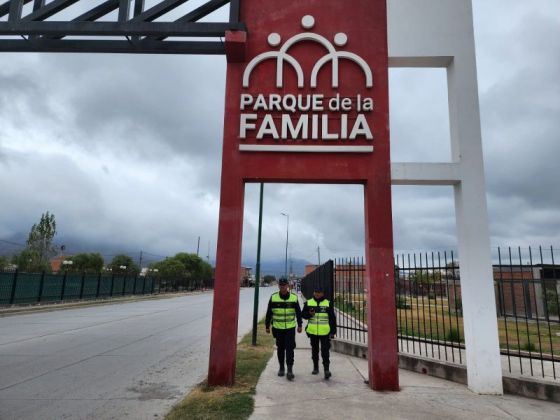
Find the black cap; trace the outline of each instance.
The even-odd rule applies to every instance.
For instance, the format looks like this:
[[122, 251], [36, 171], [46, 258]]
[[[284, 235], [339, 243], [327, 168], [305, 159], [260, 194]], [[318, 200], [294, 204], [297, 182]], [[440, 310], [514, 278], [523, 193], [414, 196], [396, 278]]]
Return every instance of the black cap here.
[[319, 283], [316, 283], [314, 286], [313, 290], [316, 292], [324, 292], [325, 289], [323, 285]]
[[284, 278], [281, 278], [278, 283], [280, 285], [286, 285], [288, 284], [288, 280]]

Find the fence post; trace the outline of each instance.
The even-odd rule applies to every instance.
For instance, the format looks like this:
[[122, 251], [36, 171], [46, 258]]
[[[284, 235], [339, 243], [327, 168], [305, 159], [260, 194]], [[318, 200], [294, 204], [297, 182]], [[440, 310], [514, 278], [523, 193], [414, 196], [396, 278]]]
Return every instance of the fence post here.
[[112, 271], [111, 282], [110, 297], [114, 296], [113, 295], [114, 289], [114, 274]]
[[156, 279], [152, 279], [151, 295], [152, 294], [154, 294], [155, 289], [155, 285]]
[[81, 286], [79, 298], [81, 301], [83, 297], [84, 286], [85, 280], [85, 272], [84, 270], [82, 276]]
[[99, 272], [98, 277], [97, 287], [96, 294], [96, 298], [100, 297], [99, 296], [100, 291], [100, 287], [102, 276], [101, 272]]
[[126, 272], [123, 280], [122, 296], [126, 295], [125, 294], [126, 288], [127, 275]]
[[66, 286], [67, 272], [67, 270], [64, 274], [62, 285], [61, 292], [60, 300], [63, 301], [64, 299], [65, 290]]
[[144, 276], [143, 279], [142, 295], [146, 294], [145, 293], [146, 279], [146, 277], [148, 276]]
[[15, 300], [16, 290], [17, 286], [18, 270], [17, 268], [14, 273], [14, 277], [13, 279], [11, 295], [10, 300], [10, 304], [14, 304]]
[[40, 281], [38, 298], [38, 302], [41, 302], [42, 298], [44, 282], [45, 272], [43, 269]]

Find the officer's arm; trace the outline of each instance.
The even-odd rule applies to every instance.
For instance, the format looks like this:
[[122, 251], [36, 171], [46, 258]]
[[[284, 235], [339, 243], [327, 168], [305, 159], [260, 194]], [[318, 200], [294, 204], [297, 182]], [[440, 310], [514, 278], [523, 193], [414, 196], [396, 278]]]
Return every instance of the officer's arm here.
[[272, 318], [272, 310], [271, 299], [270, 297], [268, 304], [265, 320], [265, 325], [266, 329], [269, 329], [270, 327], [271, 322]]
[[303, 307], [302, 314], [301, 313], [302, 318], [307, 320], [311, 318], [312, 316], [309, 311], [309, 306], [308, 308], [307, 302], [305, 302]]
[[331, 304], [329, 308], [329, 318], [330, 334], [334, 336], [336, 333], [337, 325], [335, 311], [331, 301]]
[[302, 327], [302, 312], [300, 307], [299, 302], [296, 302], [295, 308], [296, 312], [296, 316], [297, 322], [298, 327]]

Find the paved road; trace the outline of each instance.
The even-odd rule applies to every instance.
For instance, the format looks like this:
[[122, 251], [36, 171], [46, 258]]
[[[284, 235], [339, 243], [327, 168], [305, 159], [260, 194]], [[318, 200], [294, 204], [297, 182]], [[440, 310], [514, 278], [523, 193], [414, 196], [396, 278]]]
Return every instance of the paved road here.
[[[204, 378], [207, 372], [212, 301], [211, 292], [174, 298], [15, 316], [0, 318], [0, 419], [151, 419], [160, 418], [190, 389]], [[252, 289], [242, 289], [238, 329], [240, 337], [250, 330], [252, 325], [253, 293]], [[260, 315], [264, 315], [268, 298], [275, 288], [261, 288]]]

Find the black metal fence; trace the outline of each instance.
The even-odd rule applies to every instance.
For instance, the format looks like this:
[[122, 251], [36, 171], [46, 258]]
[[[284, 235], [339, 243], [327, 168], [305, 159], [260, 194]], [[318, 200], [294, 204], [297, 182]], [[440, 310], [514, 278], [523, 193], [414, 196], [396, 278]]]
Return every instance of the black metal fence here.
[[395, 256], [395, 272], [397, 323], [400, 351], [439, 359], [461, 364], [464, 362], [464, 344], [462, 306], [460, 296], [460, 271], [453, 252], [442, 252], [444, 253], [404, 254]]
[[334, 269], [334, 305], [337, 310], [337, 336], [343, 339], [363, 343], [367, 342], [366, 302], [365, 293], [365, 267], [363, 258], [348, 258], [346, 259], [337, 259]]
[[108, 297], [167, 293], [200, 290], [213, 287], [213, 282], [195, 279], [158, 278], [136, 275], [128, 275], [77, 273], [61, 273], [57, 274], [45, 273], [24, 273], [16, 271], [10, 272], [0, 272], [0, 305], [28, 304], [104, 298]]
[[[493, 270], [500, 346], [504, 368], [515, 374], [524, 374], [558, 379], [560, 364], [560, 320], [559, 315], [560, 265], [555, 265], [554, 248], [522, 249], [496, 248]], [[395, 256], [395, 276], [398, 341], [399, 351], [461, 364], [465, 363], [465, 354], [460, 269], [457, 257], [453, 252], [431, 252], [433, 253], [400, 254]], [[365, 267], [362, 259], [345, 259], [337, 261], [334, 272], [334, 304], [338, 310], [339, 338], [363, 343], [367, 342], [367, 309]]]
[[311, 298], [316, 287], [319, 285], [324, 292], [326, 298], [332, 301], [333, 299], [334, 264], [331, 259], [301, 279], [300, 284], [302, 295], [307, 299]]

